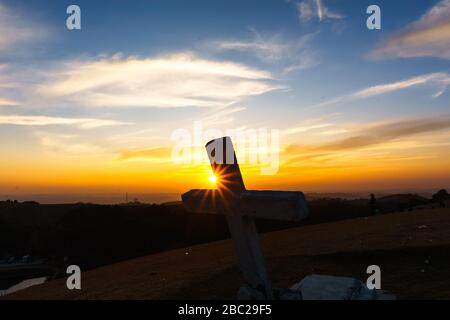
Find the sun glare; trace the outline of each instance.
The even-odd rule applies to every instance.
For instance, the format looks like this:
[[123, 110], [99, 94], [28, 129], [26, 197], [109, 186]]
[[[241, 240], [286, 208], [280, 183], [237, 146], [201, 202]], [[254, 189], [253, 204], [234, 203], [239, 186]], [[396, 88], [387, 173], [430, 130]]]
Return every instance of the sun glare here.
[[211, 173], [208, 178], [209, 182], [213, 184], [216, 184], [217, 180], [217, 177], [213, 174]]

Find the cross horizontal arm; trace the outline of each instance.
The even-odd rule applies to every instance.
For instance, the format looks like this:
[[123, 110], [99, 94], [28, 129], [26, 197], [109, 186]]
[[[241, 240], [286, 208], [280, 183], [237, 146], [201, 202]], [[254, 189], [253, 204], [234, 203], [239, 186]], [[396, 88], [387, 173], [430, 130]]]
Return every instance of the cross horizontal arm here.
[[308, 208], [304, 196], [302, 192], [266, 191], [244, 191], [231, 197], [227, 197], [216, 190], [192, 190], [182, 195], [182, 200], [187, 211], [200, 213], [223, 214], [238, 214], [242, 216], [246, 216], [276, 220], [299, 221], [308, 216]]
[[182, 199], [185, 209], [189, 212], [200, 213], [219, 214], [220, 208], [222, 208], [224, 204], [223, 202], [223, 198], [219, 196], [218, 190], [214, 189], [194, 189], [182, 194]]

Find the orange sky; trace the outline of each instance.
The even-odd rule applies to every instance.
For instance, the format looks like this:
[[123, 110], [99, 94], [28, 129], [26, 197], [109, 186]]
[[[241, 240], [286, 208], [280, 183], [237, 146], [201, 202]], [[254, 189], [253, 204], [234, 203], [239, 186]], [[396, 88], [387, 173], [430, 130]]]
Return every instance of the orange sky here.
[[[436, 136], [432, 135], [426, 139], [417, 137], [403, 141], [382, 143], [357, 149], [324, 151], [328, 147], [288, 145], [281, 148], [279, 170], [275, 175], [261, 175], [262, 164], [242, 164], [241, 168], [247, 188], [256, 189], [275, 189], [298, 190], [309, 192], [336, 192], [393, 189], [422, 189], [448, 187], [450, 178], [449, 148], [427, 146], [427, 139], [437, 140]], [[170, 192], [181, 193], [192, 188], [209, 188], [214, 186], [207, 180], [212, 171], [205, 158], [205, 163], [177, 164], [172, 162], [169, 146], [157, 151], [150, 157], [151, 152], [147, 151], [144, 157], [123, 160], [120, 156], [109, 154], [83, 158], [51, 153], [34, 156], [25, 152], [19, 152], [13, 157], [0, 159], [2, 181], [0, 190], [7, 194], [36, 193], [119, 192], [138, 192], [145, 193]], [[411, 142], [417, 147], [411, 149]]]

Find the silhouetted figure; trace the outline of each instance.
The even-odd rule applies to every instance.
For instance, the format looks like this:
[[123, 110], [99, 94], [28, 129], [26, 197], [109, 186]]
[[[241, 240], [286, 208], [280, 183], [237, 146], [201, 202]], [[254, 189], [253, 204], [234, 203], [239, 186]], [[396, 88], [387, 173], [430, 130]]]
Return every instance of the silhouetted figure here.
[[450, 199], [450, 195], [448, 193], [445, 189], [442, 189], [432, 196], [433, 201], [439, 203], [440, 208], [445, 208], [445, 201], [449, 199]]
[[372, 215], [374, 216], [379, 214], [379, 211], [377, 207], [377, 201], [374, 195], [375, 194], [371, 194], [370, 197], [370, 201], [369, 203], [371, 216]]

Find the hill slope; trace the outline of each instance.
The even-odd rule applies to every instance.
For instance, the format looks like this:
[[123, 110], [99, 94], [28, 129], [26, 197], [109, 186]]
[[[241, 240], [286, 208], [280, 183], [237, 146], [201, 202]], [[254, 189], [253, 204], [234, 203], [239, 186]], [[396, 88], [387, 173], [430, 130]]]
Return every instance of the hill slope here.
[[[268, 233], [261, 236], [270, 276], [275, 287], [288, 287], [310, 273], [319, 273], [352, 276], [364, 280], [368, 277], [365, 272], [368, 265], [373, 264], [380, 265], [382, 272], [382, 288], [391, 291], [400, 298], [450, 298], [450, 208], [400, 213], [308, 226]], [[15, 299], [164, 299], [179, 298], [192, 299], [233, 298], [242, 281], [236, 262], [231, 240], [225, 240], [196, 246], [164, 252], [95, 269], [82, 274], [82, 290], [68, 291], [65, 286], [65, 279], [56, 280], [18, 292], [4, 298]]]

